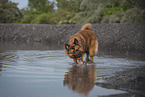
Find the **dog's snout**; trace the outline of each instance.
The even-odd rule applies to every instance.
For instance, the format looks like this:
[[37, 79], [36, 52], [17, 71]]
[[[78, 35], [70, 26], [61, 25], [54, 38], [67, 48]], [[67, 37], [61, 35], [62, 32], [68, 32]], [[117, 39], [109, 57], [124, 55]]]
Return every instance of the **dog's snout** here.
[[83, 55], [80, 53], [76, 54], [74, 56], [75, 58], [79, 58]]
[[72, 58], [75, 56], [73, 54], [69, 54], [69, 57]]

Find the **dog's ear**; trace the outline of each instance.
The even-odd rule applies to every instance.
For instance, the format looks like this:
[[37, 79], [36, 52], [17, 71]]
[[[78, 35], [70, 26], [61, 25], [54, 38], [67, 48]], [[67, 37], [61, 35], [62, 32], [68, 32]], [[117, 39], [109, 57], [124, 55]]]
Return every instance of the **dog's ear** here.
[[78, 44], [79, 43], [77, 39], [75, 37], [73, 45], [74, 44]]
[[70, 46], [69, 44], [65, 43], [65, 49], [67, 49], [68, 50]]

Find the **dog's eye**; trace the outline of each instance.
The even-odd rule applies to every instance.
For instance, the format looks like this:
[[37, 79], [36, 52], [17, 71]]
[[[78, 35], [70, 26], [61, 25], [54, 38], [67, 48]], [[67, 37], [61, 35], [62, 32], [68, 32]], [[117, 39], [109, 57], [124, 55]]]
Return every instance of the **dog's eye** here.
[[78, 51], [79, 51], [79, 47], [78, 49], [75, 50]]

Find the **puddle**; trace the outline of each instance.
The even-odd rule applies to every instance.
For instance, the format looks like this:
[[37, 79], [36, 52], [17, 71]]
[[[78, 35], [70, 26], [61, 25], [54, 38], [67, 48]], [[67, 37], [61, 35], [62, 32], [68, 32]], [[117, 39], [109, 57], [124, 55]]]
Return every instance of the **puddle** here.
[[129, 93], [125, 91], [112, 89], [108, 89], [100, 87], [95, 84], [96, 81], [100, 81], [104, 78], [114, 75], [116, 72], [124, 70], [124, 69], [133, 68], [143, 64], [145, 64], [145, 61], [136, 59], [134, 60], [129, 58], [123, 57], [116, 57], [111, 55], [107, 55], [103, 53], [99, 53], [98, 56], [94, 56], [94, 63], [89, 63], [86, 65], [73, 65], [73, 60], [66, 56], [64, 51], [62, 50], [5, 50], [1, 51], [0, 52], [0, 93], [2, 97], [57, 97], [96, 97], [114, 95], [121, 95], [125, 94], [129, 95]]

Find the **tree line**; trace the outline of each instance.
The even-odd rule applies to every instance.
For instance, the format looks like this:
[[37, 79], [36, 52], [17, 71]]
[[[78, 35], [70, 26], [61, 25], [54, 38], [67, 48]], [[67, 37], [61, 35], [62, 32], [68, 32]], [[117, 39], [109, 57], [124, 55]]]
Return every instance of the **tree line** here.
[[21, 9], [20, 10], [17, 6], [18, 4], [8, 0], [0, 0], [0, 23], [20, 23], [39, 24], [75, 24], [94, 23], [145, 23], [145, 4], [144, 0], [57, 0], [53, 1], [45, 0], [28, 0], [28, 7]]

